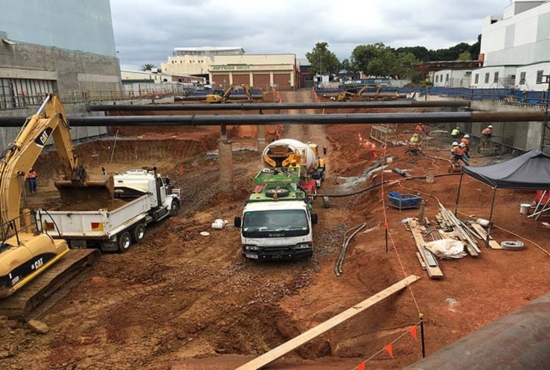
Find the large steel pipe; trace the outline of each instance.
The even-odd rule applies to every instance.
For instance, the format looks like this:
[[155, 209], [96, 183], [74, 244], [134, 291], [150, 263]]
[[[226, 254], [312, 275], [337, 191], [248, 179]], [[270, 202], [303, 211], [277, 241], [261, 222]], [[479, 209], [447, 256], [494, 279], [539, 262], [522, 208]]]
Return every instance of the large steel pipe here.
[[[120, 126], [203, 126], [226, 125], [261, 125], [284, 124], [373, 124], [390, 123], [399, 124], [423, 122], [428, 123], [489, 122], [521, 122], [544, 121], [544, 112], [540, 111], [530, 112], [449, 112], [415, 113], [339, 114], [296, 114], [244, 115], [181, 115], [159, 116], [107, 116], [85, 117], [68, 117], [70, 124], [75, 127]], [[0, 118], [0, 127], [19, 127], [26, 119], [22, 117], [14, 118]]]
[[550, 369], [550, 294], [547, 294], [506, 315], [434, 353], [407, 368], [409, 370], [421, 370], [434, 369], [457, 370], [486, 369], [513, 370], [518, 369]]
[[318, 103], [314, 102], [280, 103], [237, 103], [215, 104], [185, 104], [131, 105], [87, 105], [87, 111], [191, 111], [245, 110], [274, 110], [297, 109], [344, 109], [367, 108], [419, 108], [424, 107], [428, 108], [443, 107], [470, 107], [470, 101], [425, 101], [403, 100], [401, 101], [363, 102], [322, 102]]

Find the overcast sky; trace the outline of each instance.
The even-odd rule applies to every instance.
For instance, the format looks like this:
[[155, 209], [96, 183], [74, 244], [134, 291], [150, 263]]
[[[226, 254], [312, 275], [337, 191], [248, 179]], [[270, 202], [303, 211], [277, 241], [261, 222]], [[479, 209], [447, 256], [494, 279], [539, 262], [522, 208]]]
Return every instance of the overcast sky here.
[[174, 47], [198, 47], [202, 46], [225, 47], [243, 47], [247, 54], [293, 53], [298, 58], [305, 58], [305, 53], [311, 51], [317, 42], [327, 42], [330, 50], [341, 60], [349, 58], [353, 49], [358, 45], [380, 42], [395, 48], [406, 46], [424, 46], [429, 49], [447, 48], [462, 42], [473, 44], [481, 32], [482, 21], [486, 16], [500, 14], [512, 0], [331, 0], [118, 0], [110, 0], [116, 46], [122, 70], [138, 70], [143, 64], [150, 63], [160, 66], [172, 53]]

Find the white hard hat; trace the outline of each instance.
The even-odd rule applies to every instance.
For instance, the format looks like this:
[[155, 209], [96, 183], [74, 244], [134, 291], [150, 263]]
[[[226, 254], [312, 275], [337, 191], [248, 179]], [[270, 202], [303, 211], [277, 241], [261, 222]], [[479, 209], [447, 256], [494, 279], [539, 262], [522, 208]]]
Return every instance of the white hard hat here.
[[455, 142], [452, 143], [453, 146], [458, 146], [459, 144], [459, 143], [455, 141]]
[[460, 143], [459, 146], [461, 147], [465, 147], [465, 144], [464, 143]]
[[471, 135], [468, 134], [464, 135], [464, 138], [470, 138], [470, 136]]
[[490, 125], [487, 127], [491, 128], [494, 126]]

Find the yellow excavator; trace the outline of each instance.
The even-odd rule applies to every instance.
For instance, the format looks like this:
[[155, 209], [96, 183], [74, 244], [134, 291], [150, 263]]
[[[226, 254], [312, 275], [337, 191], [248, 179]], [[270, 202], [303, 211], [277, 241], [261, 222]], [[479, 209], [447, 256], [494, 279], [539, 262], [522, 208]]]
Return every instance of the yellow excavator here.
[[[65, 175], [63, 179], [54, 183], [63, 197], [65, 188], [70, 200], [78, 193], [83, 193], [88, 200], [99, 196], [113, 197], [114, 185], [112, 176], [96, 181], [89, 180], [83, 165], [79, 161], [74, 152], [65, 110], [56, 95], [48, 95], [36, 114], [27, 119], [16, 138], [2, 154], [0, 165], [0, 235], [1, 239], [0, 250], [0, 299], [10, 296], [42, 274], [53, 265], [59, 266], [66, 255], [78, 250], [69, 250], [67, 241], [59, 239], [54, 239], [45, 233], [39, 233], [31, 220], [30, 212], [20, 214], [21, 198], [25, 183], [25, 177], [43, 150], [49, 138], [53, 137], [54, 143], [64, 169]], [[66, 259], [88, 258], [92, 252], [74, 254]], [[77, 261], [70, 261], [73, 268]], [[22, 302], [27, 309], [28, 302]], [[36, 294], [44, 295], [43, 290]], [[4, 313], [0, 307], [0, 315]], [[59, 284], [59, 278], [55, 284]]]
[[234, 88], [234, 85], [229, 85], [231, 86], [227, 87], [225, 91], [218, 90], [211, 94], [206, 95], [206, 103], [224, 103], [228, 100], [230, 95]]
[[364, 91], [365, 91], [369, 88], [376, 88], [375, 96], [374, 100], [376, 100], [377, 99], [379, 95], [381, 90], [381, 86], [365, 85], [357, 92], [345, 91], [340, 92], [337, 96], [335, 100], [340, 102], [353, 100], [360, 99]]
[[[206, 103], [223, 103], [227, 102], [231, 94], [235, 88], [235, 86], [231, 85], [224, 91], [218, 90], [213, 93], [215, 94], [210, 94], [206, 95]], [[248, 102], [254, 102], [251, 94], [249, 85], [243, 85], [242, 87], [244, 91], [246, 98]]]

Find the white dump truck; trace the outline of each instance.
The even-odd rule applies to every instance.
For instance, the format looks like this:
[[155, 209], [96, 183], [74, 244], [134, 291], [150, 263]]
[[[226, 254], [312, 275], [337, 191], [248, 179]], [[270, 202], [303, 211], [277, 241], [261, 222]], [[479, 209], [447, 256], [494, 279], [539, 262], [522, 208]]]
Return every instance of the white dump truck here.
[[243, 210], [242, 216], [235, 217], [234, 225], [241, 230], [242, 257], [253, 259], [292, 259], [302, 257], [310, 257], [313, 253], [313, 225], [317, 223], [317, 216], [312, 209], [313, 197], [324, 178], [325, 165], [323, 160], [319, 159], [316, 144], [305, 144], [299, 141], [291, 139], [282, 139], [270, 143], [262, 153], [262, 161], [264, 168], [254, 177], [255, 185], [254, 192], [250, 196]]
[[117, 251], [124, 252], [128, 250], [132, 244], [141, 242], [145, 235], [146, 227], [152, 223], [177, 214], [181, 206], [180, 189], [174, 189], [167, 178], [163, 178], [154, 170], [137, 169], [114, 175], [114, 196], [125, 201], [123, 205], [113, 210], [99, 209], [82, 211], [38, 209], [36, 215], [39, 227], [54, 238], [59, 238], [67, 240], [71, 248], [79, 248], [98, 247], [103, 251]]

